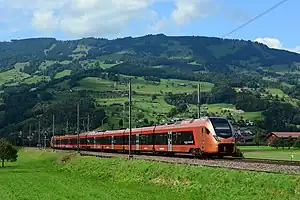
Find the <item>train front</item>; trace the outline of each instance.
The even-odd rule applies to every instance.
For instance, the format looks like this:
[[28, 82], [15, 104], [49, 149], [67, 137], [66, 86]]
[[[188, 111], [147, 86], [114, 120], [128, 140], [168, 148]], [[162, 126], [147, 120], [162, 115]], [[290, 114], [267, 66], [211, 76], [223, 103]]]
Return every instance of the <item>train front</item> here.
[[234, 156], [237, 154], [236, 149], [237, 151], [234, 136], [234, 132], [233, 128], [231, 124], [226, 118], [216, 117], [211, 117], [209, 118], [210, 124], [211, 136], [211, 140], [212, 142], [210, 144], [212, 149], [214, 153], [218, 154], [220, 156], [226, 156], [226, 155], [230, 156]]

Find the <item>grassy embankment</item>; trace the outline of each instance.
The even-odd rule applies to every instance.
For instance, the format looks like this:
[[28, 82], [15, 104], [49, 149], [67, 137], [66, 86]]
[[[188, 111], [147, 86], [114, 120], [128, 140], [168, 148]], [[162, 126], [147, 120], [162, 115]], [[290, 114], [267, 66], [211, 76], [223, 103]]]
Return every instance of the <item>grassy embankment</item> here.
[[292, 148], [291, 149], [285, 148], [284, 149], [280, 148], [277, 149], [272, 147], [264, 146], [258, 146], [260, 147], [254, 146], [240, 146], [239, 148], [244, 152], [244, 156], [250, 158], [255, 158], [270, 159], [287, 160], [291, 160], [291, 156], [293, 155], [293, 160], [299, 160], [300, 162], [300, 149], [296, 149]]
[[74, 200], [79, 199], [154, 199], [216, 199], [299, 199], [300, 191], [300, 176], [293, 176], [237, 171], [225, 169], [220, 169], [182, 165], [176, 165], [135, 160], [131, 161], [123, 159], [102, 159], [90, 157], [81, 157], [61, 152], [52, 152], [40, 151], [32, 149], [20, 150], [19, 159], [16, 163], [9, 164], [6, 168], [0, 169], [0, 197], [5, 200], [20, 199], [24, 200], [47, 199], [55, 200], [70, 199]]

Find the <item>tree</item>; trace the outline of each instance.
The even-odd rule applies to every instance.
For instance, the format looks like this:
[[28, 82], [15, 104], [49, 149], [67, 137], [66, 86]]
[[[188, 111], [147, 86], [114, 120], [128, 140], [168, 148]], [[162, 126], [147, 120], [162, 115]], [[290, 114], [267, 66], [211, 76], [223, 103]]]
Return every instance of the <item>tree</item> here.
[[259, 147], [260, 143], [260, 137], [259, 133], [256, 133], [253, 138], [254, 143]]
[[122, 128], [123, 128], [124, 124], [123, 119], [120, 119], [119, 122], [119, 127]]
[[6, 161], [4, 160], [13, 162], [17, 160], [18, 155], [17, 154], [18, 151], [17, 150], [8, 140], [4, 139], [0, 139], [0, 158], [2, 163], [2, 167], [4, 167], [4, 162]]
[[298, 137], [295, 141], [293, 146], [296, 148], [300, 148], [300, 137]]
[[278, 145], [278, 147], [282, 147], [284, 150], [285, 144], [285, 143], [284, 139], [280, 137], [281, 138], [276, 139], [276, 141]]
[[156, 100], [157, 99], [157, 95], [153, 94], [151, 97], [152, 101]]
[[292, 137], [290, 136], [289, 136], [287, 141], [286, 142], [286, 143], [289, 150], [291, 146], [292, 147], [294, 142]]

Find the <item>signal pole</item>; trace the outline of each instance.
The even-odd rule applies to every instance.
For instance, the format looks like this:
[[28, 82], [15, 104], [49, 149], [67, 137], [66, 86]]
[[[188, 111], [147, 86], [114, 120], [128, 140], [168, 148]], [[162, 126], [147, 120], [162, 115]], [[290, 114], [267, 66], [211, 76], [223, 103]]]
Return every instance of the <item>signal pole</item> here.
[[125, 128], [125, 112], [126, 106], [124, 101], [123, 106], [123, 120], [122, 118], [123, 122], [123, 128]]
[[40, 150], [41, 147], [41, 121], [39, 118], [38, 129], [38, 144]]
[[66, 126], [66, 136], [68, 133], [68, 128], [69, 124], [68, 126], [68, 121], [67, 119]]
[[80, 144], [79, 131], [79, 103], [77, 103], [77, 150], [78, 154], [80, 151], [79, 142]]
[[47, 140], [46, 132], [44, 132], [44, 149], [46, 149], [46, 148], [47, 144], [46, 146]]
[[38, 145], [40, 149], [41, 144], [40, 131], [40, 120], [39, 118], [38, 125]]
[[[52, 120], [52, 126], [53, 124], [52, 129], [52, 137], [56, 136], [55, 135], [55, 116], [53, 113]], [[54, 147], [53, 150], [54, 152]], [[51, 143], [51, 140], [50, 141]], [[52, 141], [53, 141], [53, 140], [52, 139]]]
[[197, 104], [198, 108], [198, 120], [200, 117], [200, 112], [201, 108], [200, 99], [201, 92], [200, 83], [198, 85], [198, 106]]
[[131, 81], [130, 79], [129, 86], [129, 158], [130, 158], [132, 157], [131, 152], [131, 142], [132, 128], [131, 119], [132, 121], [131, 117], [132, 119], [131, 108], [131, 100], [132, 102], [131, 95]]
[[28, 138], [28, 142], [29, 148], [31, 145], [31, 135], [32, 137], [31, 128], [31, 124], [29, 124], [29, 131]]
[[52, 135], [54, 138], [55, 134], [55, 116], [53, 113], [53, 115], [52, 118], [53, 116], [52, 121], [52, 126], [53, 124], [52, 129]]
[[23, 131], [20, 131], [20, 133], [22, 142], [21, 146], [22, 144], [22, 148], [24, 148], [24, 142]]
[[88, 113], [87, 124], [87, 130], [89, 133], [90, 120], [90, 115]]

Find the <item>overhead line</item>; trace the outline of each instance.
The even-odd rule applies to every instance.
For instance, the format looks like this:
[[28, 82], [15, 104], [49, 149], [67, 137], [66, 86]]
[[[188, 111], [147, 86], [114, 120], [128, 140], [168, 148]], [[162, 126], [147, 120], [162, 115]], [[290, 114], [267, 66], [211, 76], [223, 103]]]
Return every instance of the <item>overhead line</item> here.
[[224, 38], [230, 35], [240, 29], [244, 27], [254, 21], [258, 19], [264, 15], [270, 12], [279, 6], [288, 1], [289, 0], [283, 0], [279, 2], [270, 8], [256, 16], [245, 23], [234, 29], [228, 33], [222, 36], [222, 38]]

